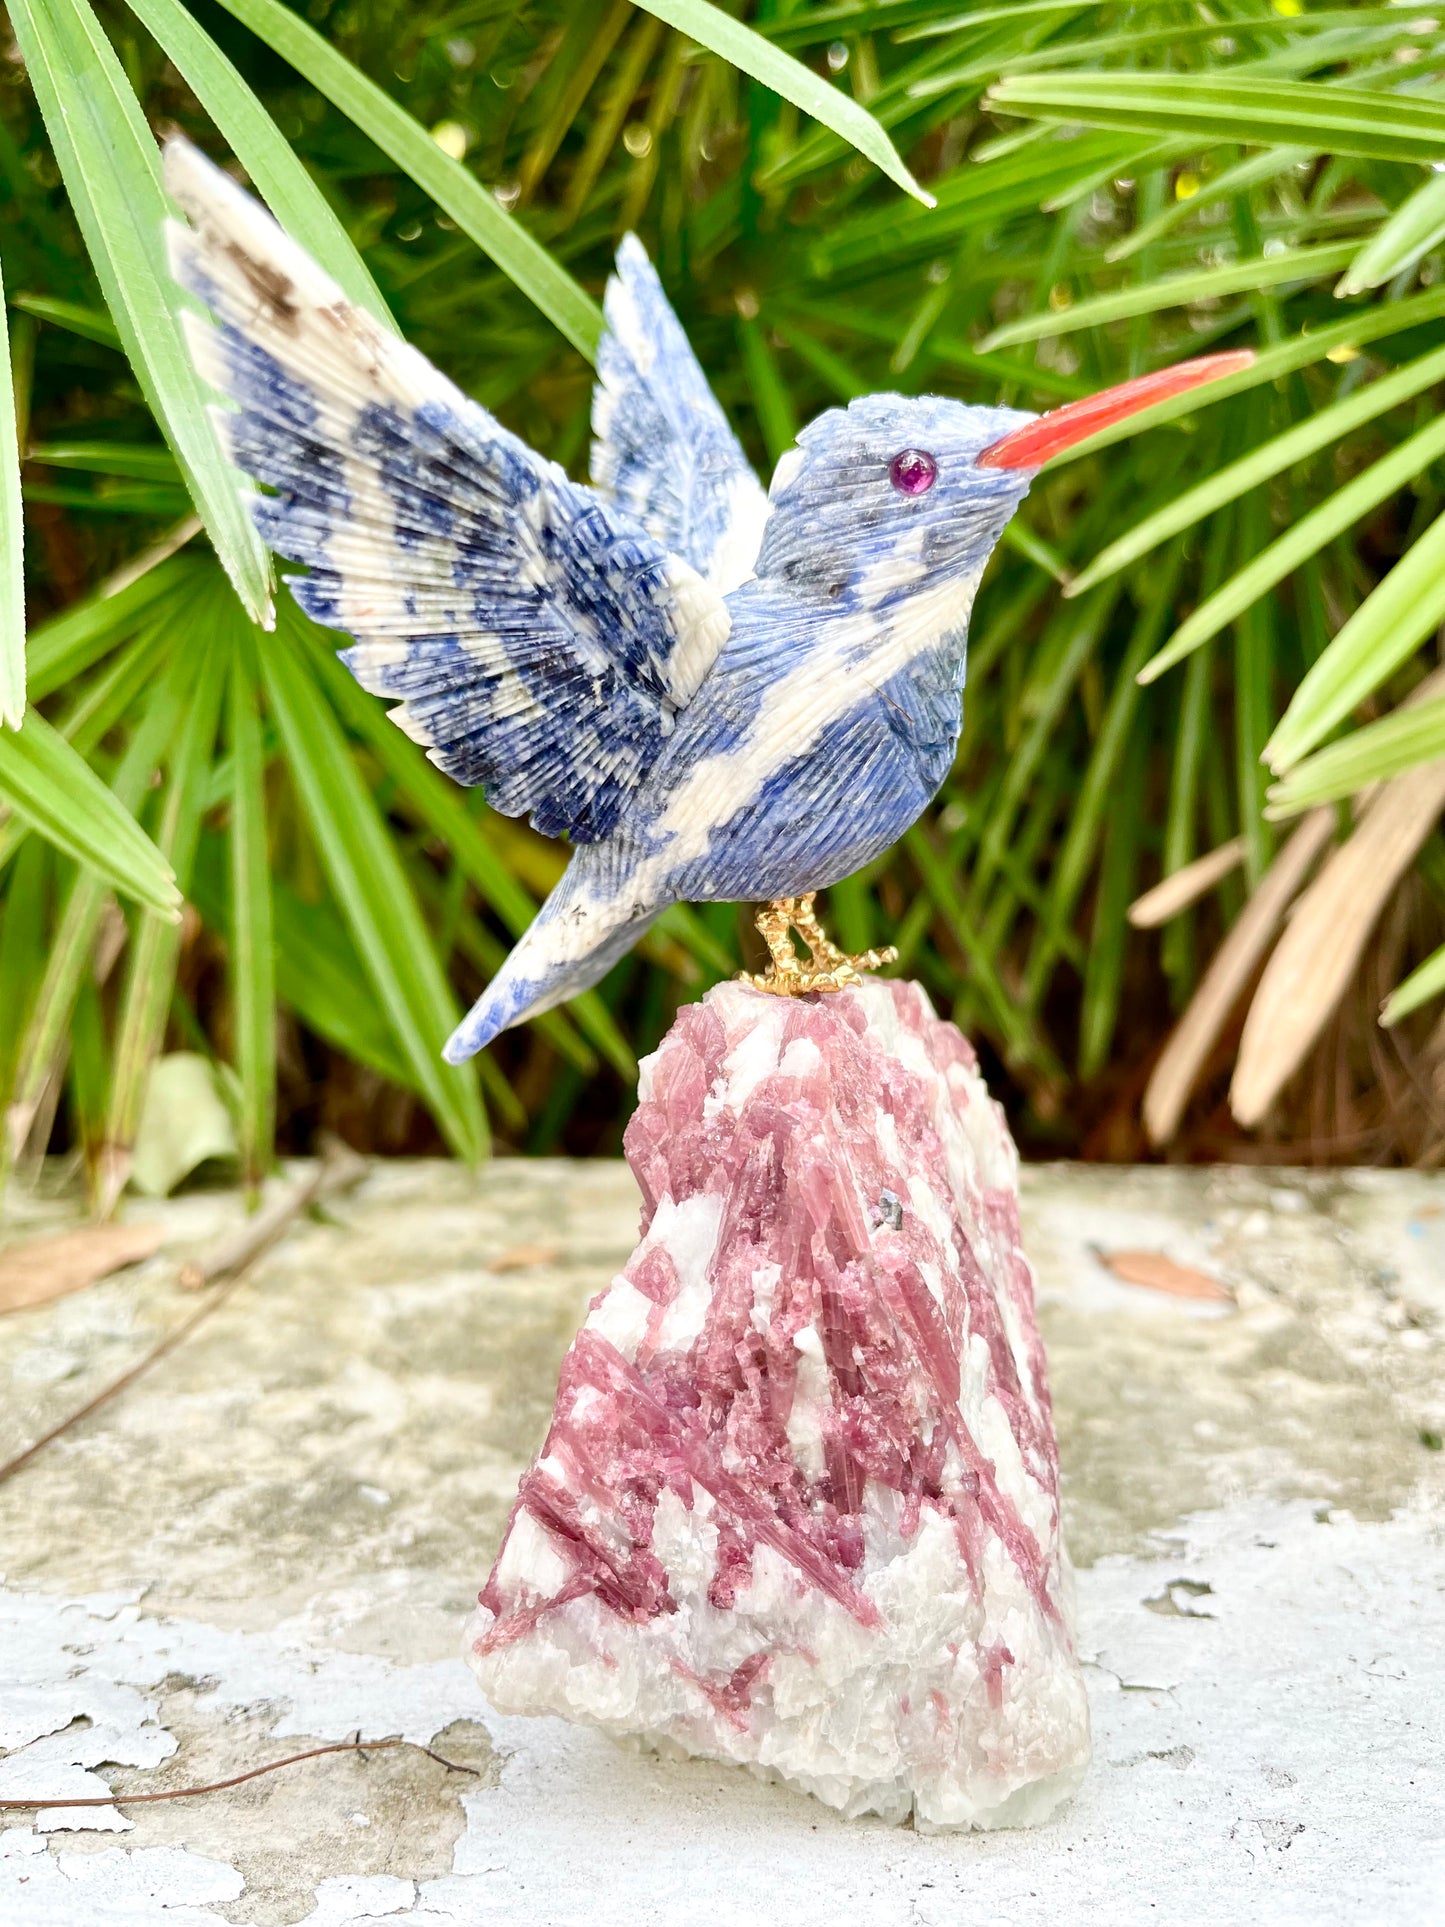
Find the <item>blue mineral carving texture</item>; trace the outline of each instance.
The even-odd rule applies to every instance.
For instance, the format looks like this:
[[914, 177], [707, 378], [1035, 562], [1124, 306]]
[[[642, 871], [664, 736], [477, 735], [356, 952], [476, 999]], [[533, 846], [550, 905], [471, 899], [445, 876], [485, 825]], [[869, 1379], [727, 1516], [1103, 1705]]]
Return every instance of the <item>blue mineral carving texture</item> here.
[[[1101, 427], [1245, 363], [1248, 354], [1208, 356], [1040, 416], [940, 398], [876, 394], [818, 416], [780, 460], [765, 494], [709, 386], [639, 241], [625, 237], [605, 296], [589, 487], [538, 455], [342, 292], [245, 192], [183, 140], [166, 148], [166, 185], [190, 223], [169, 230], [173, 274], [206, 311], [182, 316], [198, 371], [225, 400], [219, 418], [235, 465], [268, 492], [251, 496], [262, 539], [309, 571], [288, 584], [311, 617], [355, 639], [341, 659], [443, 771], [574, 848], [566, 873], [444, 1051], [460, 1063], [509, 1027], [591, 987], [666, 907], [685, 900], [771, 901], [769, 989], [837, 988], [879, 958], [847, 959], [828, 942], [812, 914], [811, 896], [878, 857], [916, 820], [945, 780], [959, 739], [969, 617], [984, 565], [1040, 465]], [[800, 967], [786, 931], [803, 933], [815, 961]]]

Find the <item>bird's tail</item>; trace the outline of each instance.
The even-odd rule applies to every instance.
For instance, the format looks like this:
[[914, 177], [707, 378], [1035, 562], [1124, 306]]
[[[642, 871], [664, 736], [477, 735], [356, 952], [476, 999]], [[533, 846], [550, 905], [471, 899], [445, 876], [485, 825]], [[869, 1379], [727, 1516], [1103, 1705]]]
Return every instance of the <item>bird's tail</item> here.
[[578, 854], [500, 970], [449, 1039], [442, 1054], [449, 1063], [458, 1064], [473, 1056], [505, 1029], [555, 1007], [596, 984], [627, 951], [665, 906], [661, 903], [639, 904], [626, 892], [596, 898], [588, 887], [595, 882], [585, 849]]

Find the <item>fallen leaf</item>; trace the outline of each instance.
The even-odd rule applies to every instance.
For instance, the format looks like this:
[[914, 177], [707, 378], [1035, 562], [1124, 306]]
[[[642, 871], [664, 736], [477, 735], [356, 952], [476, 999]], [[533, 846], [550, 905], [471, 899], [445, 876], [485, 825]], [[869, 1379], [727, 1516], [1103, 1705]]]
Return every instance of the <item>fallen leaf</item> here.
[[1335, 837], [1336, 819], [1333, 808], [1323, 808], [1309, 814], [1275, 858], [1221, 944], [1157, 1062], [1144, 1095], [1143, 1116], [1151, 1142], [1160, 1146], [1175, 1137], [1191, 1094], [1230, 1015], [1270, 949], [1290, 907], [1318, 856]]
[[1177, 1297], [1233, 1303], [1233, 1293], [1211, 1276], [1197, 1269], [1181, 1265], [1159, 1252], [1143, 1250], [1121, 1250], [1110, 1252], [1098, 1250], [1096, 1256], [1121, 1281]]
[[1237, 837], [1173, 872], [1130, 904], [1126, 915], [1134, 928], [1153, 928], [1168, 923], [1241, 865], [1245, 855], [1244, 837]]
[[518, 1245], [503, 1252], [489, 1262], [486, 1269], [494, 1273], [501, 1273], [540, 1266], [554, 1261], [558, 1255], [557, 1247], [545, 1245]]
[[[1445, 804], [1445, 759], [1435, 758], [1360, 794], [1358, 823], [1346, 841], [1333, 850], [1316, 877], [1294, 905], [1288, 926], [1264, 969], [1244, 1022], [1228, 1102], [1236, 1121], [1249, 1130], [1258, 1126], [1284, 1085], [1304, 1061], [1337, 1008], [1397, 884], [1437, 824]], [[1445, 693], [1445, 669], [1437, 668], [1417, 686], [1402, 708]]]
[[165, 1240], [164, 1226], [153, 1223], [95, 1225], [0, 1250], [0, 1314], [40, 1305], [82, 1289], [118, 1270], [152, 1256]]
[[205, 1057], [193, 1052], [176, 1052], [157, 1059], [151, 1070], [130, 1164], [129, 1180], [135, 1189], [151, 1197], [166, 1196], [199, 1165], [211, 1159], [234, 1159], [237, 1154], [236, 1126], [220, 1092], [215, 1069]]
[[1389, 779], [1345, 843], [1335, 849], [1302, 897], [1255, 990], [1243, 1030], [1228, 1102], [1236, 1120], [1250, 1130], [1258, 1126], [1281, 1089], [1306, 1058], [1338, 1006], [1396, 886], [1439, 821], [1445, 802], [1445, 760], [1437, 759]]

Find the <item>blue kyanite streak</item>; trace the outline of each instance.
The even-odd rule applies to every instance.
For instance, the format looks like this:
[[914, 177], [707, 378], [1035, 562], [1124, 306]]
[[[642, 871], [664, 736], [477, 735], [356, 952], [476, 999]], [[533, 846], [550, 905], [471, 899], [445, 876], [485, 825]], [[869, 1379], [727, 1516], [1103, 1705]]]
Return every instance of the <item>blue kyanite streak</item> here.
[[193, 224], [171, 236], [174, 271], [220, 325], [188, 328], [199, 370], [232, 403], [228, 435], [237, 465], [271, 490], [253, 509], [264, 539], [311, 571], [292, 588], [312, 617], [355, 638], [342, 657], [365, 688], [402, 705], [394, 715], [442, 769], [575, 848], [567, 872], [445, 1051], [459, 1062], [509, 1026], [593, 985], [653, 918], [674, 901], [790, 897], [836, 882], [880, 854], [915, 820], [944, 780], [958, 742], [968, 620], [982, 567], [1026, 489], [1031, 470], [980, 466], [977, 456], [1030, 417], [941, 399], [875, 395], [818, 417], [782, 459], [767, 496], [756, 481], [638, 242], [627, 237], [608, 290], [593, 412], [593, 486], [573, 483], [344, 298], [239, 189], [181, 142], [167, 148], [167, 185]]

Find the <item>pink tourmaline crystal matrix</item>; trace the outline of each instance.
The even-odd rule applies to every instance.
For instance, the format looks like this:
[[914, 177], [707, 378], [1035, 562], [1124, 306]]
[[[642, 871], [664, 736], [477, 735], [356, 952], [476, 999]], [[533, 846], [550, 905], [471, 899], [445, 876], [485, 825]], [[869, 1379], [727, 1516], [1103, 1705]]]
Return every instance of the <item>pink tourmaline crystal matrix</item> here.
[[625, 1148], [644, 1195], [643, 1238], [625, 1269], [596, 1300], [564, 1363], [544, 1452], [524, 1477], [504, 1543], [468, 1633], [468, 1654], [492, 1703], [505, 1712], [558, 1714], [670, 1750], [747, 1764], [844, 1811], [944, 1829], [1036, 1823], [1079, 1786], [1089, 1755], [1088, 1707], [1074, 1649], [1069, 1575], [1060, 1540], [1056, 1446], [1029, 1266], [1020, 1249], [1016, 1150], [966, 1041], [914, 985], [869, 980], [858, 988], [794, 1001], [727, 984], [683, 1012], [644, 1073]]

